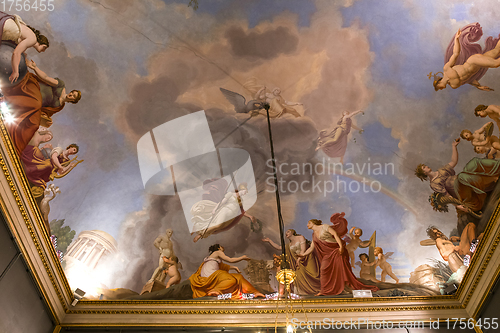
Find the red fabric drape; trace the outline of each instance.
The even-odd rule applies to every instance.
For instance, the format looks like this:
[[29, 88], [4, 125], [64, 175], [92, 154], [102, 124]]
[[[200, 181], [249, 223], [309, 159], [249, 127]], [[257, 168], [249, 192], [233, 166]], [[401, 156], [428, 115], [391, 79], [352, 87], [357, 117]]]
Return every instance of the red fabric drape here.
[[64, 103], [59, 107], [42, 107], [42, 96], [40, 92], [40, 87], [39, 82], [42, 80], [32, 73], [27, 73], [25, 77], [16, 85], [12, 87], [6, 87], [2, 89], [3, 94], [11, 112], [15, 118], [14, 122], [5, 124], [5, 125], [11, 137], [14, 146], [18, 154], [20, 155], [31, 139], [39, 127], [42, 115], [49, 120], [51, 116], [63, 109]]
[[351, 286], [354, 290], [369, 289], [377, 292], [378, 288], [374, 286], [365, 285], [357, 280], [351, 269], [348, 252], [344, 245], [344, 250], [341, 255], [339, 251], [339, 244], [323, 241], [317, 238], [315, 234], [313, 233], [314, 250], [320, 261], [320, 272], [321, 294], [328, 295], [339, 295], [344, 289], [345, 284]]

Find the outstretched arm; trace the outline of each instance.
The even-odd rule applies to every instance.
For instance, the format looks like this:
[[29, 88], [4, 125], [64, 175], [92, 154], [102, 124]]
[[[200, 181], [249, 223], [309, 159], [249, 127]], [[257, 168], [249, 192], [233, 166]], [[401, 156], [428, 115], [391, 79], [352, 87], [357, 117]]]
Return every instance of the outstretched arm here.
[[221, 251], [216, 251], [220, 253], [218, 253], [219, 258], [220, 258], [225, 261], [232, 263], [235, 263], [244, 260], [250, 260], [250, 258], [248, 256], [244, 255], [240, 257], [234, 258], [229, 257], [226, 255]]
[[20, 42], [15, 49], [12, 55], [11, 62], [12, 69], [12, 73], [10, 77], [9, 76], [9, 81], [12, 83], [16, 81], [18, 79], [19, 75], [19, 66], [21, 58], [21, 55], [25, 52], [27, 48], [32, 47], [35, 43], [36, 45], [36, 36], [30, 34], [27, 38]]
[[44, 72], [40, 69], [38, 67], [34, 61], [30, 60], [27, 64], [27, 66], [33, 70], [34, 70], [35, 74], [45, 83], [50, 86], [55, 87], [58, 85], [58, 81], [55, 79], [50, 77]]
[[291, 102], [285, 101], [285, 104], [288, 106], [295, 106], [302, 105], [302, 103], [295, 102]]
[[456, 139], [452, 144], [452, 154], [451, 161], [447, 164], [452, 168], [454, 168], [458, 162], [458, 152], [457, 145], [459, 144], [460, 140], [461, 139]]
[[349, 118], [350, 118], [360, 113], [364, 113], [363, 114], [365, 113], [361, 110], [357, 110], [359, 111], [355, 111], [344, 117]]
[[353, 124], [351, 124], [351, 127], [356, 130], [361, 131], [362, 131], [364, 130], [360, 128]]
[[458, 57], [460, 53], [460, 46], [459, 37], [461, 34], [461, 30], [459, 29], [455, 36], [455, 42], [454, 44], [453, 53], [448, 62], [445, 64], [444, 69], [445, 70], [454, 66]]
[[282, 247], [274, 242], [270, 239], [266, 237], [267, 238], [262, 239], [263, 242], [268, 242], [271, 246], [277, 250], [282, 250]]
[[431, 239], [428, 239], [420, 241], [420, 245], [423, 246], [427, 246], [436, 245], [436, 241]]

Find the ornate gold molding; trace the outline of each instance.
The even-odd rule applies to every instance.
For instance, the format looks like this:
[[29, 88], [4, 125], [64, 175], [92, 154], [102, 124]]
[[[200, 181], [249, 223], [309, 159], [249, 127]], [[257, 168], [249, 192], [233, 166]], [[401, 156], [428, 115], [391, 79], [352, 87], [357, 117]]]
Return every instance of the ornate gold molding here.
[[[218, 314], [230, 314], [234, 315], [241, 314], [279, 314], [290, 313], [290, 310], [284, 309], [227, 309], [215, 310], [211, 309], [197, 310], [173, 310], [167, 309], [163, 310], [153, 309], [143, 310], [145, 309], [135, 310], [117, 310], [105, 309], [101, 310], [95, 309], [82, 309], [70, 310], [67, 314], [127, 314], [162, 315], [166, 314], [175, 315], [191, 315]], [[462, 305], [441, 305], [437, 306], [429, 305], [427, 306], [403, 306], [381, 307], [365, 307], [361, 308], [351, 307], [325, 308], [312, 308], [294, 309], [292, 313], [340, 313], [363, 312], [380, 312], [403, 311], [418, 311], [441, 310], [452, 310], [463, 309]]]
[[[26, 198], [29, 198], [29, 205], [34, 216], [39, 230], [43, 230], [42, 237], [45, 241], [46, 248], [51, 249], [49, 250], [53, 260], [56, 264], [56, 269], [60, 275], [61, 280], [67, 287], [68, 294], [71, 295], [71, 291], [61, 266], [57, 258], [55, 250], [48, 236], [42, 221], [42, 217], [39, 211], [36, 207], [34, 200], [30, 192], [28, 192], [30, 188], [27, 183], [24, 171], [20, 166], [20, 162], [15, 152], [10, 139], [3, 122], [0, 117], [0, 127], [2, 140], [15, 170], [19, 179]], [[31, 238], [53, 287], [62, 306], [65, 312], [69, 311], [66, 303], [53, 274], [52, 267], [40, 242], [33, 224], [28, 213], [25, 208], [22, 197], [19, 193], [6, 164], [3, 153], [0, 150], [0, 166], [7, 181]], [[33, 264], [25, 248], [21, 247], [22, 252], [35, 277], [35, 281], [47, 300], [47, 293]], [[59, 320], [53, 305], [48, 301], [50, 311], [57, 322]], [[2, 208], [8, 216], [7, 208], [2, 199]], [[9, 214], [11, 230], [15, 230], [14, 224]]]

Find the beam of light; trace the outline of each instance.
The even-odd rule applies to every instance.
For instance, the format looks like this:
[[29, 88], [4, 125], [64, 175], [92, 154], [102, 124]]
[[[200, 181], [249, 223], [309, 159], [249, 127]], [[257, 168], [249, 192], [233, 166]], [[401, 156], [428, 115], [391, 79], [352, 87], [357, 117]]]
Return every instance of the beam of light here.
[[13, 123], [15, 121], [15, 117], [12, 114], [8, 113], [3, 113], [3, 117], [6, 123]]

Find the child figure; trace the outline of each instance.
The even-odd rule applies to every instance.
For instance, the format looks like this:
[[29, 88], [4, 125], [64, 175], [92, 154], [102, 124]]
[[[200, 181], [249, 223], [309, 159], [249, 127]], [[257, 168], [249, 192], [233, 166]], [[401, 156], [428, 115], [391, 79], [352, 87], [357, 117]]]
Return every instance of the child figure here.
[[362, 279], [369, 280], [375, 282], [380, 282], [372, 275], [370, 271], [370, 267], [376, 264], [376, 261], [369, 263], [369, 258], [367, 254], [362, 252], [359, 256], [361, 262], [357, 262], [357, 264], [361, 267], [360, 272], [360, 278]]
[[178, 284], [181, 280], [181, 275], [178, 269], [179, 262], [177, 257], [173, 255], [168, 258], [164, 256], [163, 261], [169, 265], [164, 271], [170, 278], [166, 284], [166, 288], [168, 288], [173, 285]]
[[397, 283], [399, 283], [399, 280], [392, 271], [392, 266], [385, 260], [388, 258], [394, 253], [390, 252], [385, 255], [384, 256], [383, 249], [379, 247], [375, 247], [374, 252], [375, 256], [379, 257], [378, 258], [375, 262], [375, 266], [379, 266], [382, 270], [381, 277], [381, 282], [385, 282], [385, 278], [387, 274], [388, 275], [393, 278], [396, 282]]
[[354, 251], [359, 247], [365, 248], [369, 246], [369, 241], [363, 241], [359, 238], [363, 235], [362, 229], [354, 227], [352, 227], [349, 232], [349, 237], [350, 235], [351, 240], [346, 246], [350, 259], [351, 266], [354, 268], [355, 266], [355, 258]]

